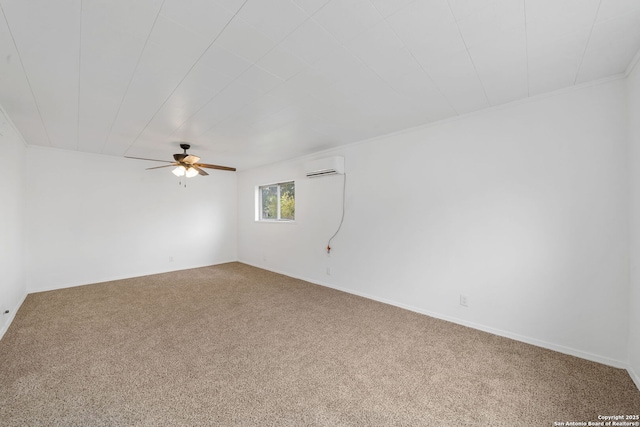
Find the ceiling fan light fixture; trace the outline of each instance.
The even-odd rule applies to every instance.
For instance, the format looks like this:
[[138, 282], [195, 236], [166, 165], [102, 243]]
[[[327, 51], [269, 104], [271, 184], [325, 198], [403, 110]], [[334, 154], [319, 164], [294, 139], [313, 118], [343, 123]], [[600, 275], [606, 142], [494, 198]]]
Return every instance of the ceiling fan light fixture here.
[[194, 176], [198, 175], [198, 171], [194, 168], [192, 167], [188, 167], [190, 168], [187, 168], [185, 173], [187, 178], [196, 177]]
[[172, 172], [173, 174], [179, 177], [184, 176], [187, 172], [184, 166], [181, 165], [172, 170]]

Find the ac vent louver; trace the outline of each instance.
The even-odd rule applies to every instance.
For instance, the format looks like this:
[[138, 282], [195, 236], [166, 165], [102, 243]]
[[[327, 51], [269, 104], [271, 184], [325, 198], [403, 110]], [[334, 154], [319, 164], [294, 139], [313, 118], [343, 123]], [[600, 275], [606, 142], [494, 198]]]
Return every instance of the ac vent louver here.
[[311, 178], [319, 177], [338, 174], [344, 174], [344, 157], [338, 156], [335, 156], [311, 161], [305, 164], [305, 173], [306, 177]]

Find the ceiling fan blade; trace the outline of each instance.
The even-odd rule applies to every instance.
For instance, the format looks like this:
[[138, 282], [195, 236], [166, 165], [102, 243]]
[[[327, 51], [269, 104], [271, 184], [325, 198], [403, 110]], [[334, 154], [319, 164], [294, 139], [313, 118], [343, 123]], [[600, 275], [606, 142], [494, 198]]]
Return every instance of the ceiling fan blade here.
[[169, 161], [164, 160], [150, 159], [146, 158], [132, 157], [128, 156], [124, 156], [125, 158], [134, 159], [151, 161], [167, 163], [174, 163]]
[[208, 164], [201, 163], [197, 163], [193, 165], [202, 168], [206, 168], [222, 170], [231, 171], [236, 171], [236, 168], [224, 166]]
[[192, 155], [188, 155], [182, 159], [182, 162], [186, 163], [191, 164], [197, 163], [200, 159], [199, 157]]
[[180, 164], [178, 163], [172, 163], [168, 165], [159, 166], [155, 167], [146, 168], [146, 170], [149, 170], [163, 168], [168, 167], [177, 166]]
[[197, 170], [200, 175], [204, 176], [208, 176], [209, 174], [200, 168], [195, 164], [193, 164], [192, 167], [196, 170]]

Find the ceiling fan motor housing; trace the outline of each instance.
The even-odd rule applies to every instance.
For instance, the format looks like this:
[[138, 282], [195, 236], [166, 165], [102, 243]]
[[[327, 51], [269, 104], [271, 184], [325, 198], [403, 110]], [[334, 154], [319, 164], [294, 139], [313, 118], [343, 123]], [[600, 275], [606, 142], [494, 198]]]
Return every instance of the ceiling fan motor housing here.
[[178, 162], [182, 162], [183, 159], [188, 156], [187, 152], [186, 152], [189, 148], [190, 150], [190, 144], [185, 143], [181, 143], [180, 146], [184, 151], [184, 153], [177, 153], [173, 155], [174, 159]]

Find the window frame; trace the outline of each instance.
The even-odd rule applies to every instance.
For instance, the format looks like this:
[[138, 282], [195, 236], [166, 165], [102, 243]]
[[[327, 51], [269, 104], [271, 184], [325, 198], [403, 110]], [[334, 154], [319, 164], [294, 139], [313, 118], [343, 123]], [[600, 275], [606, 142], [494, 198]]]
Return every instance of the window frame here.
[[[295, 210], [293, 219], [283, 218], [281, 216], [281, 196], [282, 186], [292, 184], [294, 193], [294, 207], [295, 205], [295, 180], [290, 180], [261, 185], [256, 186], [255, 203], [256, 208], [255, 213], [255, 222], [276, 223], [295, 223]], [[277, 185], [277, 192], [276, 199], [277, 203], [276, 212], [276, 218], [263, 218], [263, 188], [273, 187]]]

